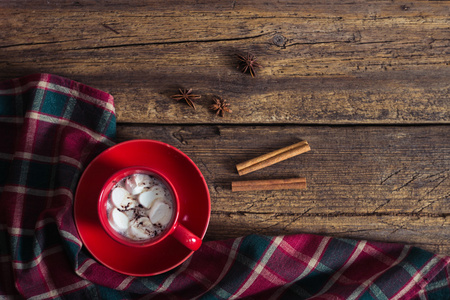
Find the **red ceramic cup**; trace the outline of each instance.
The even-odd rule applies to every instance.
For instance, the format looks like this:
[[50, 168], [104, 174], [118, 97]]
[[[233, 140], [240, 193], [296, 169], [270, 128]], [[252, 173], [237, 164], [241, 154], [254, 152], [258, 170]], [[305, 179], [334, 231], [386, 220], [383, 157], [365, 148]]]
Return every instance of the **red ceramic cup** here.
[[[148, 167], [140, 166], [135, 166], [120, 170], [111, 176], [102, 187], [98, 203], [98, 215], [102, 226], [109, 236], [118, 242], [130, 247], [147, 247], [158, 243], [170, 236], [172, 236], [188, 249], [195, 251], [201, 246], [202, 240], [181, 224], [179, 219], [180, 211], [180, 201], [176, 191], [170, 181], [158, 171]], [[110, 225], [107, 214], [107, 202], [112, 188], [123, 179], [134, 174], [147, 174], [158, 179], [164, 183], [172, 195], [173, 205], [173, 215], [171, 220], [164, 230], [156, 236], [147, 240], [134, 240], [126, 237], [118, 232]]]

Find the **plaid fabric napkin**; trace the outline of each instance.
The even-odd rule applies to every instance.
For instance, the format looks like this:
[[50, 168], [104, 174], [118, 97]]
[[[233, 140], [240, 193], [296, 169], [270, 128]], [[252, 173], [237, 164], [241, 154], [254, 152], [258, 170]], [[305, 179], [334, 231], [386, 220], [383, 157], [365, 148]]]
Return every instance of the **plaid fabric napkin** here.
[[269, 299], [450, 299], [450, 257], [440, 256], [417, 248], [404, 245], [351, 240], [304, 234], [274, 237], [253, 235], [224, 241], [207, 242], [182, 265], [164, 274], [148, 277], [132, 277], [115, 272], [96, 262], [83, 246], [74, 224], [73, 213], [74, 192], [80, 175], [89, 162], [102, 151], [114, 144], [115, 122], [113, 99], [110, 95], [71, 80], [48, 74], [37, 74], [0, 83], [0, 206], [0, 298], [54, 299], [115, 299], [134, 298], [155, 299], [234, 299], [238, 298]]

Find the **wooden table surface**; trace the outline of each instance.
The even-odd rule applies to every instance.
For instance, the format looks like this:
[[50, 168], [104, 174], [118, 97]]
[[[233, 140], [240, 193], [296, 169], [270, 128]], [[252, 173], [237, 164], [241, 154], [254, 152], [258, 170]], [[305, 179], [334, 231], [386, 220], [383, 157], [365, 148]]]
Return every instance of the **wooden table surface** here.
[[[316, 0], [312, 1], [204, 0], [127, 1], [61, 0], [0, 0], [0, 79], [4, 80], [38, 72], [52, 73], [76, 80], [112, 94], [116, 103], [118, 141], [142, 138], [164, 141], [183, 151], [198, 165], [208, 184], [212, 205], [211, 220], [205, 240], [215, 240], [251, 234], [283, 234], [306, 233], [412, 244], [434, 252], [450, 255], [450, 1], [364, 1]], [[301, 140], [310, 142], [311, 151], [250, 174], [239, 176], [234, 165]], [[295, 177], [307, 177], [307, 190], [231, 192], [231, 181]], [[262, 66], [254, 78], [237, 70], [237, 54], [254, 53]], [[191, 88], [203, 97], [196, 102], [196, 110], [170, 98], [179, 88]], [[228, 101], [233, 112], [222, 118], [209, 109], [213, 96], [219, 96]]]

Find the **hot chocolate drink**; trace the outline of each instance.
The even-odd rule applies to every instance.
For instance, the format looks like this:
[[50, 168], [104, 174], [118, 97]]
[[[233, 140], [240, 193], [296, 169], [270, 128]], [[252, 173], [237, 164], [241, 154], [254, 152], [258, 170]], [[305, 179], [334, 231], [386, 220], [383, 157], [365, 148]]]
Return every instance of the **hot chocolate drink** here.
[[151, 175], [139, 173], [124, 178], [114, 185], [109, 193], [106, 210], [109, 223], [111, 227], [126, 238], [136, 241], [145, 241], [156, 237], [162, 233], [171, 222], [174, 217], [174, 200], [172, 194], [167, 186], [159, 179]]

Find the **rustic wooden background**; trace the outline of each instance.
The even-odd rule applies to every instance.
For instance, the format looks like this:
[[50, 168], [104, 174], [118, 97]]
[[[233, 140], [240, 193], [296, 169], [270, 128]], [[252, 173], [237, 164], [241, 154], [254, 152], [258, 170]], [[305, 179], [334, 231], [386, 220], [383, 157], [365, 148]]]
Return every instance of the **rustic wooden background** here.
[[[255, 233], [266, 234], [316, 233], [334, 236], [407, 243], [450, 256], [450, 1], [361, 1], [318, 0], [280, 1], [237, 0], [233, 1], [193, 0], [138, 1], [0, 0], [0, 80], [8, 79], [38, 72], [52, 73], [70, 78], [111, 93], [115, 99], [118, 124], [117, 141], [141, 138], [155, 139], [171, 144], [188, 154], [204, 174], [211, 194], [212, 216], [206, 239], [215, 240]], [[311, 151], [268, 168], [240, 177], [234, 168], [237, 163], [305, 139], [311, 144]], [[303, 191], [231, 192], [230, 184], [232, 180], [280, 178], [304, 175], [309, 187]], [[256, 55], [262, 67], [254, 78], [237, 70], [236, 53], [244, 54], [248, 51]], [[202, 96], [195, 110], [170, 98], [179, 87], [190, 88]], [[215, 94], [230, 102], [233, 113], [221, 118], [208, 109]]]

